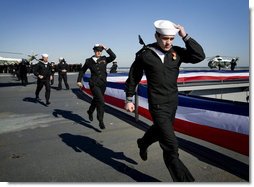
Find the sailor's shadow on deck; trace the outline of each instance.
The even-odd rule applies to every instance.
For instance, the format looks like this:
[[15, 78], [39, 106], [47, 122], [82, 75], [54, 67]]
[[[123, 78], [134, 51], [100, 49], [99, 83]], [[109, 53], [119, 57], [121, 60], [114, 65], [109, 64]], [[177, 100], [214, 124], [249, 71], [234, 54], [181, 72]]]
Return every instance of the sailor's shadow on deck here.
[[47, 105], [39, 99], [34, 98], [30, 97], [26, 97], [23, 99], [24, 100], [22, 101], [29, 102], [37, 104], [38, 103], [42, 105], [47, 107]]
[[[18, 86], [22, 86], [23, 88], [24, 84], [23, 86], [20, 80], [16, 80], [15, 83], [12, 79], [12, 81], [3, 83], [0, 83], [0, 87], [9, 87]], [[25, 85], [27, 86], [35, 83], [35, 81], [31, 81], [33, 82], [29, 82]]]
[[91, 125], [89, 121], [85, 120], [84, 118], [77, 114], [75, 114], [71, 111], [64, 110], [58, 109], [54, 109], [53, 114], [52, 112], [53, 116], [57, 117], [62, 116], [64, 118], [74, 122], [74, 123], [85, 126], [86, 127], [92, 129], [97, 132], [101, 132], [100, 130]]
[[[123, 152], [115, 152], [112, 150], [105, 147], [104, 146], [93, 139], [88, 137], [79, 135], [75, 135], [68, 133], [64, 133], [59, 135], [59, 136], [65, 144], [71, 147], [74, 151], [79, 152], [84, 152], [88, 154], [98, 160], [111, 167], [117, 171], [129, 176], [130, 177], [134, 180], [140, 182], [160, 182], [160, 181], [139, 171], [135, 169], [133, 165], [137, 165], [137, 162], [130, 158], [126, 156], [125, 156]], [[129, 164], [127, 165], [117, 160], [122, 160], [128, 162]]]

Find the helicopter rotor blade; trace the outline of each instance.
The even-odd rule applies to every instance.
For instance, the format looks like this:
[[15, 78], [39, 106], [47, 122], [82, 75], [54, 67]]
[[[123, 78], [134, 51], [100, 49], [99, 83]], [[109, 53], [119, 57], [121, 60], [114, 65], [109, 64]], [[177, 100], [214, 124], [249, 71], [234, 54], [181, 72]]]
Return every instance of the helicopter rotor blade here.
[[0, 53], [13, 54], [23, 55], [23, 53], [10, 52], [6, 51], [0, 51]]

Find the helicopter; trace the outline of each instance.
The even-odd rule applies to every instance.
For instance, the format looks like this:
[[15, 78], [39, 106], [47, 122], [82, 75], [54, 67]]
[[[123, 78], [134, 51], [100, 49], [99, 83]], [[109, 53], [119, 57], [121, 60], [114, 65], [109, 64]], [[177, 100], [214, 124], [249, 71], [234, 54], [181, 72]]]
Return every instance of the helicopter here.
[[[33, 60], [37, 60], [38, 61], [36, 57], [37, 56], [39, 55], [37, 54], [32, 53], [31, 55], [26, 55], [29, 57], [25, 58], [17, 58], [1, 57], [0, 55], [0, 65], [5, 65], [18, 64], [22, 62], [23, 61], [24, 63], [24, 61], [30, 64]], [[14, 54], [17, 55], [25, 55], [22, 53], [6, 52], [0, 51], [0, 53]]]
[[217, 68], [215, 69], [221, 70], [221, 68], [225, 68], [228, 69], [230, 68], [233, 72], [237, 64], [237, 62], [239, 59], [239, 57], [237, 57], [223, 56], [217, 55], [213, 57], [209, 57], [208, 64], [209, 68], [213, 69]]

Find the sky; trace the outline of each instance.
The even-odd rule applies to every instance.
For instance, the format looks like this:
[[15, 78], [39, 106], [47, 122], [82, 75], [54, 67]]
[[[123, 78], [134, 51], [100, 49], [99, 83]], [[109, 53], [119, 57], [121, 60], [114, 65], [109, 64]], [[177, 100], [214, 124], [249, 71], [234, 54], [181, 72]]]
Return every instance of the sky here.
[[[153, 23], [157, 20], [162, 19], [166, 19], [183, 26], [188, 34], [193, 38], [200, 43], [206, 53], [206, 57], [212, 57], [216, 55], [226, 56], [239, 57], [238, 66], [249, 66], [250, 62], [250, 21], [249, 0], [158, 0], [154, 1], [148, 0], [97, 0], [95, 1], [87, 0], [0, 0], [0, 51], [23, 53], [24, 55], [16, 55], [5, 53], [0, 53], [0, 56], [9, 57], [23, 58], [32, 53], [41, 54], [45, 53], [49, 54], [49, 61], [53, 61], [58, 62], [59, 57], [64, 57], [69, 64], [76, 64], [84, 63], [86, 58], [90, 57], [94, 54], [92, 49], [95, 44], [100, 43], [112, 49], [117, 56], [116, 60], [119, 67], [130, 67], [135, 57], [135, 53], [142, 47], [138, 41], [138, 35], [141, 35], [146, 44], [155, 42], [154, 34], [155, 30]], [[184, 43], [178, 35], [174, 41], [174, 45], [185, 47]], [[202, 62], [195, 66], [207, 67], [208, 58]], [[195, 67], [192, 65], [186, 64], [182, 67]], [[108, 55], [104, 51], [102, 55]]]

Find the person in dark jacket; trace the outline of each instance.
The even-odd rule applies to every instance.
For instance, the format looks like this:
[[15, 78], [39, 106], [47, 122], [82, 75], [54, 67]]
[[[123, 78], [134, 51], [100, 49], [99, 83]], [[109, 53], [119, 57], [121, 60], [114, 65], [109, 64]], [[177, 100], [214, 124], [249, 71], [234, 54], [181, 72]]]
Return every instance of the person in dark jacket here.
[[29, 63], [26, 59], [22, 59], [18, 66], [19, 66], [19, 70], [21, 82], [23, 86], [26, 86], [28, 83], [28, 76], [27, 78], [28, 68]]
[[52, 79], [50, 82], [50, 85], [53, 85], [54, 83], [54, 75], [56, 71], [56, 66], [54, 61], [52, 61], [50, 65], [51, 65], [51, 69]]
[[[178, 104], [178, 95], [177, 80], [179, 73], [179, 68], [182, 62], [191, 63], [198, 63], [205, 59], [205, 54], [201, 46], [192, 38], [185, 31], [184, 27], [175, 24], [167, 20], [159, 20], [153, 23], [156, 29], [155, 37], [157, 42], [150, 44], [139, 51], [136, 55], [135, 60], [131, 66], [128, 78], [125, 84], [126, 99], [125, 110], [132, 112], [136, 109], [132, 101], [132, 99], [137, 85], [140, 81], [144, 72], [147, 79], [148, 101], [149, 107], [149, 111], [152, 117], [153, 124], [145, 133], [143, 137], [138, 139], [137, 142], [139, 150], [139, 154], [142, 160], [147, 160], [147, 150], [150, 145], [158, 141], [163, 151], [163, 157], [165, 163], [174, 182], [191, 182], [195, 180], [191, 173], [179, 158], [178, 147], [178, 143], [174, 133], [173, 125]], [[177, 32], [183, 40], [186, 47], [173, 46], [174, 39]]]
[[117, 73], [117, 66], [118, 68], [117, 62], [113, 62], [113, 64], [110, 69], [110, 73]]
[[36, 98], [37, 100], [41, 99], [39, 98], [39, 94], [44, 85], [45, 87], [45, 91], [46, 105], [49, 105], [50, 103], [49, 98], [50, 100], [50, 81], [52, 78], [51, 66], [49, 62], [48, 61], [48, 54], [42, 54], [42, 59], [40, 59], [38, 63], [35, 65], [34, 70], [34, 74], [37, 78], [37, 87], [35, 92]]
[[62, 79], [64, 82], [65, 86], [68, 91], [69, 89], [69, 85], [67, 81], [67, 77], [68, 65], [65, 60], [64, 58], [60, 57], [59, 60], [58, 69], [57, 67], [58, 71], [59, 78], [58, 79], [59, 83], [58, 86], [58, 90], [61, 90], [62, 88]]
[[[110, 48], [106, 48], [104, 45], [96, 44], [93, 48], [95, 55], [90, 58], [86, 59], [85, 63], [79, 73], [77, 81], [77, 84], [81, 89], [82, 85], [81, 81], [83, 76], [83, 74], [88, 70], [86, 69], [90, 69], [91, 75], [89, 82], [90, 89], [93, 95], [93, 98], [90, 106], [88, 111], [87, 112], [89, 116], [89, 120], [93, 122], [93, 113], [96, 108], [97, 112], [97, 118], [99, 122], [99, 126], [101, 129], [105, 129], [105, 125], [103, 120], [104, 114], [104, 94], [106, 89], [107, 77], [107, 64], [113, 61], [116, 57], [116, 56]], [[105, 50], [109, 55], [109, 57], [103, 56], [102, 55], [102, 51]]]

